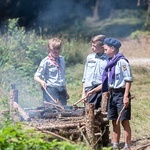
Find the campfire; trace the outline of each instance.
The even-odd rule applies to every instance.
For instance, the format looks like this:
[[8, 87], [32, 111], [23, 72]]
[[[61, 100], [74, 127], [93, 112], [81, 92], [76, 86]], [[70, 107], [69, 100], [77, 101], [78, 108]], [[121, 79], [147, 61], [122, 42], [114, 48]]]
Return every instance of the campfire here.
[[103, 145], [105, 146], [109, 144], [109, 122], [106, 118], [107, 114], [101, 113], [101, 108], [100, 108], [96, 110], [94, 108], [94, 104], [90, 103], [91, 104], [86, 104], [85, 107], [78, 107], [77, 105], [69, 106], [64, 106], [57, 104], [44, 101], [44, 106], [40, 107], [30, 108], [22, 108], [18, 103], [18, 90], [15, 89], [15, 86], [12, 86], [12, 88], [10, 91], [10, 116], [14, 121], [17, 115], [21, 119], [18, 121], [26, 121], [28, 125], [34, 127], [38, 130], [42, 131], [43, 132], [50, 133], [55, 136], [62, 139], [68, 140], [73, 142], [80, 141], [85, 141], [93, 148], [98, 147], [96, 146], [100, 147]]

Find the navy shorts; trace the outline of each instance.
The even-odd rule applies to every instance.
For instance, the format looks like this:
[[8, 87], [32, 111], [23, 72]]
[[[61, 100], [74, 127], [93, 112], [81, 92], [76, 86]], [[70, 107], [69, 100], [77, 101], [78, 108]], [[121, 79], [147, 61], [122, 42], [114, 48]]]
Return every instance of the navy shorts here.
[[[117, 120], [119, 113], [123, 107], [124, 106], [123, 99], [124, 96], [124, 92], [115, 92], [111, 91], [110, 94], [110, 100], [108, 106], [108, 114], [107, 116], [108, 120]], [[130, 120], [131, 118], [131, 104], [130, 102], [127, 108], [126, 107], [121, 116], [120, 121], [126, 120]]]

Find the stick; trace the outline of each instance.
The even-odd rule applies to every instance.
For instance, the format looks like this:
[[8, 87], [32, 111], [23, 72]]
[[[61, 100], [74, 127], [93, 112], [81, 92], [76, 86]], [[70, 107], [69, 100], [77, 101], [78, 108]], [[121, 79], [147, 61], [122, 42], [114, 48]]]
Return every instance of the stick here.
[[[118, 124], [122, 114], [126, 107], [125, 108], [125, 104], [120, 112], [116, 122], [117, 126]], [[129, 99], [134, 99], [136, 97], [134, 96], [130, 96]]]
[[52, 100], [56, 103], [58, 102], [49, 94], [49, 93], [45, 87], [44, 89], [45, 91]]
[[[78, 125], [77, 127], [81, 133], [81, 134], [83, 137], [83, 138], [88, 146], [90, 149], [91, 147], [86, 137], [82, 131], [82, 130]], [[85, 129], [85, 126], [84, 127]]]
[[122, 114], [126, 107], [125, 104], [120, 112], [116, 122], [117, 126], [118, 124]]
[[73, 106], [86, 99], [88, 97], [86, 96], [82, 98], [73, 104]]
[[58, 134], [48, 131], [39, 129], [40, 128], [37, 128], [38, 130], [44, 133], [47, 133], [59, 138], [67, 141], [71, 143], [76, 144], [74, 142], [62, 136], [61, 136]]
[[44, 101], [44, 104], [52, 105], [56, 107], [58, 107], [64, 110], [64, 107], [60, 106], [61, 105], [54, 104], [50, 102]]
[[150, 143], [148, 143], [148, 144], [140, 146], [140, 147], [136, 149], [139, 150], [140, 150], [144, 148], [144, 149], [149, 146], [150, 146]]

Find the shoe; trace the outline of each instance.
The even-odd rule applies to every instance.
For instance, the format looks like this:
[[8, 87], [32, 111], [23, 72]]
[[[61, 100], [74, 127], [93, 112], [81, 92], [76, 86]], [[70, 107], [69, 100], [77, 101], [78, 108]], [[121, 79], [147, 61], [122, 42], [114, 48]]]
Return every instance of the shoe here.
[[123, 150], [132, 150], [130, 148], [126, 147], [124, 147]]
[[112, 150], [120, 150], [119, 146], [116, 145], [112, 147]]

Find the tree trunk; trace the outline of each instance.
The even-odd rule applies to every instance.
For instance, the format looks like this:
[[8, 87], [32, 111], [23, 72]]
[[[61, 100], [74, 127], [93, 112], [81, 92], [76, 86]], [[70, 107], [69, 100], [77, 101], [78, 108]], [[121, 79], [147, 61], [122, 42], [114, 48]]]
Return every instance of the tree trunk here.
[[95, 8], [94, 9], [93, 14], [93, 18], [94, 20], [98, 20], [99, 18], [99, 12], [98, 14], [99, 8], [99, 0], [96, 0]]

